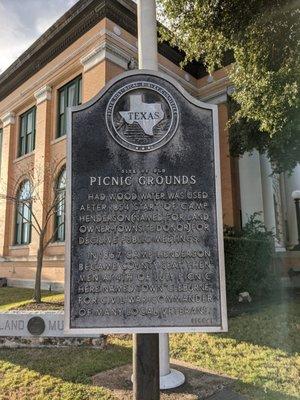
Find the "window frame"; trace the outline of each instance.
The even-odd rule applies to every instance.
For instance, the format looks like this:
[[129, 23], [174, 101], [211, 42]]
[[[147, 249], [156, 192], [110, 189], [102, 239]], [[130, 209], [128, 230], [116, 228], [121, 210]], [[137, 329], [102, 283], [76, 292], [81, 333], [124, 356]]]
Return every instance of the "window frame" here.
[[[34, 106], [22, 114], [20, 116], [19, 136], [18, 155], [18, 157], [21, 157], [34, 151], [35, 149], [36, 126], [36, 106]], [[27, 132], [28, 124], [28, 119], [30, 114], [32, 114], [32, 129], [29, 133]], [[30, 143], [29, 138], [31, 141], [31, 145], [29, 149], [29, 143]]]
[[[25, 180], [20, 183], [17, 193], [17, 198], [15, 212], [15, 225], [14, 223], [15, 230], [14, 241], [14, 245], [17, 246], [27, 245], [31, 243], [32, 223], [32, 196], [28, 197], [29, 205], [21, 202], [21, 193], [27, 182], [31, 188], [31, 184], [29, 180]], [[29, 216], [28, 220], [24, 218], [24, 214], [25, 206], [29, 211]], [[21, 205], [22, 212], [19, 211]], [[28, 232], [25, 237], [26, 231]]]
[[[65, 104], [68, 104], [69, 98], [69, 88], [75, 84], [75, 91], [76, 105], [82, 104], [82, 75], [80, 74], [69, 82], [64, 85], [58, 89], [57, 94], [57, 121], [56, 138], [62, 137], [66, 135], [66, 108], [69, 106]], [[64, 94], [64, 110], [61, 114], [61, 100], [62, 92]], [[63, 126], [63, 130], [61, 126], [61, 121], [62, 117], [64, 119]]]
[[[64, 192], [64, 201], [62, 205], [58, 204], [57, 203], [55, 208], [54, 223], [54, 242], [63, 243], [65, 242], [65, 226], [66, 222], [65, 219], [66, 197], [66, 166], [65, 166], [61, 168], [56, 180], [54, 190], [55, 199], [59, 201], [58, 198], [62, 192], [63, 194]], [[62, 180], [64, 174], [64, 187], [60, 187], [60, 186]], [[62, 213], [58, 215], [58, 208], [63, 209], [63, 213]], [[59, 225], [61, 225], [61, 229], [58, 229]], [[61, 231], [63, 231], [63, 235], [60, 235]]]

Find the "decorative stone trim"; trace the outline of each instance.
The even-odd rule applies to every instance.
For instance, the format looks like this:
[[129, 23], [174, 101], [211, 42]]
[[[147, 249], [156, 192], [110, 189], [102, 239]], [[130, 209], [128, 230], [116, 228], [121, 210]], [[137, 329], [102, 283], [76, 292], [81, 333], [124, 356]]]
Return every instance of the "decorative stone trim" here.
[[99, 338], [66, 337], [22, 337], [6, 336], [0, 337], [0, 348], [24, 348], [63, 347], [93, 347], [99, 349], [105, 349], [106, 345], [106, 338], [104, 335], [100, 335]]
[[98, 46], [80, 60], [84, 68], [84, 72], [86, 72], [106, 59], [109, 60], [127, 70], [127, 67], [130, 60], [130, 56], [124, 51], [118, 47], [108, 43], [104, 43]]
[[[35, 283], [33, 279], [25, 279], [7, 278], [8, 286], [13, 287], [34, 288]], [[52, 281], [42, 281], [41, 286], [42, 290], [50, 290], [54, 292], [63, 292], [64, 288], [64, 283], [62, 282], [56, 281], [58, 282]], [[9, 259], [7, 259], [7, 262], [21, 262], [19, 261], [29, 262], [36, 261], [36, 257], [32, 256], [27, 256], [29, 257], [9, 257]], [[53, 257], [47, 257], [47, 260], [45, 257], [45, 262], [52, 260], [53, 261], [58, 261], [58, 256], [57, 258]], [[63, 258], [59, 260], [59, 261], [63, 261]], [[1, 317], [1, 312], [0, 314], [0, 319]], [[15, 268], [17, 267], [13, 267], [11, 268]]]
[[49, 100], [47, 101], [51, 100], [51, 97], [52, 89], [49, 85], [45, 85], [34, 93], [34, 96], [36, 100], [37, 105], [43, 102]]
[[197, 97], [198, 95], [198, 91], [197, 87], [193, 85], [193, 84], [174, 72], [170, 69], [161, 64], [159, 64], [159, 71], [160, 71], [172, 77], [178, 81], [186, 90], [194, 96]]
[[235, 86], [232, 85], [228, 87], [227, 89], [227, 93], [230, 97], [235, 91]]
[[12, 311], [0, 313], [0, 337], [4, 336], [7, 337], [24, 337], [22, 338], [43, 337], [48, 338], [52, 337], [61, 338], [79, 337], [92, 338], [99, 338], [99, 335], [93, 334], [81, 334], [73, 335], [64, 333], [64, 311], [30, 311], [20, 310], [18, 311]]
[[115, 25], [113, 28], [114, 33], [118, 36], [121, 36], [122, 32], [119, 26]]
[[1, 117], [0, 116], [1, 121], [2, 119], [3, 127], [9, 126], [7, 125], [13, 124], [11, 125], [15, 124], [15, 114], [13, 112], [9, 112], [5, 114]]
[[219, 104], [226, 103], [227, 101], [227, 89], [225, 89], [216, 93], [216, 92], [207, 96], [204, 97], [202, 96], [199, 97], [202, 101], [217, 105]]

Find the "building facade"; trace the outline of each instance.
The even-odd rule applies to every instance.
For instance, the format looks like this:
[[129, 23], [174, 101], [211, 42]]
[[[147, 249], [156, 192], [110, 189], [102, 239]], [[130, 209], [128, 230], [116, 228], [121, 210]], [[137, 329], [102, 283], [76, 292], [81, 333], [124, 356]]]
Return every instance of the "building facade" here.
[[[136, 5], [130, 0], [80, 0], [44, 34], [13, 64], [0, 77], [0, 143], [1, 147], [0, 251], [0, 276], [7, 278], [10, 285], [33, 287], [39, 236], [30, 223], [33, 210], [36, 223], [42, 224], [47, 216], [47, 208], [55, 196], [64, 198], [65, 185], [66, 129], [66, 107], [83, 103], [95, 96], [108, 81], [117, 75], [137, 66], [137, 34]], [[251, 214], [257, 211], [267, 227], [276, 233], [276, 249], [285, 252], [297, 242], [297, 231], [294, 205], [290, 195], [292, 191], [300, 188], [300, 167], [296, 168], [292, 176], [271, 176], [272, 168], [267, 158], [255, 152], [245, 155], [239, 160], [232, 158], [229, 153], [227, 124], [228, 120], [227, 99], [232, 90], [228, 75], [229, 66], [217, 71], [210, 77], [201, 63], [190, 63], [183, 71], [179, 66], [183, 54], [166, 43], [159, 43], [159, 70], [173, 77], [195, 97], [218, 105], [219, 115], [222, 196], [224, 224], [237, 227], [244, 225]], [[44, 288], [59, 289], [63, 287], [64, 275], [64, 203], [62, 200], [52, 216], [45, 240], [51, 241], [45, 252], [42, 280]], [[39, 201], [32, 199], [28, 202], [13, 202], [12, 198], [27, 200], [32, 185], [38, 186]]]

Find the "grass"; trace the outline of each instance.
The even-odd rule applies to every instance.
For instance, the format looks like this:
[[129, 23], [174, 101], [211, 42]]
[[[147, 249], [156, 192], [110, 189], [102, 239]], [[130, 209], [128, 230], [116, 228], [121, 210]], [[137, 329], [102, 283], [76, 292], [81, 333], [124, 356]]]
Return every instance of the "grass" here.
[[82, 348], [22, 349], [0, 349], [0, 400], [7, 400], [115, 400], [115, 398], [109, 390], [91, 385], [91, 377], [97, 373], [130, 362], [131, 358], [131, 351], [129, 344], [123, 343], [121, 347], [116, 340], [116, 343], [110, 343], [105, 351], [91, 348]]
[[[33, 309], [35, 306], [32, 300], [34, 291], [31, 289], [5, 287], [0, 289], [0, 312], [18, 309]], [[47, 303], [47, 309], [57, 309], [62, 308], [60, 304], [63, 300], [64, 296], [61, 294], [51, 292], [43, 291], [42, 294], [42, 301]]]
[[238, 392], [248, 394], [252, 400], [293, 400], [300, 399], [300, 304], [296, 302], [270, 306], [263, 311], [237, 317], [229, 320], [229, 332], [225, 334], [177, 334], [171, 336], [171, 353], [174, 358], [178, 358], [214, 372], [225, 374], [236, 379], [235, 388]]
[[[229, 324], [229, 332], [225, 334], [171, 334], [171, 357], [189, 362], [213, 373], [224, 374], [234, 379], [234, 389], [238, 392], [247, 394], [251, 400], [300, 400], [300, 303], [295, 300], [278, 305], [272, 305], [262, 310], [230, 319]], [[0, 349], [0, 400], [113, 400], [113, 393], [104, 388], [92, 387], [90, 378], [96, 373], [131, 362], [131, 339], [111, 336], [107, 350], [87, 348], [17, 349]], [[6, 310], [28, 304], [32, 296], [32, 291], [22, 289], [0, 288], [0, 310]], [[44, 293], [44, 300], [53, 302], [62, 301], [62, 295], [57, 295]]]

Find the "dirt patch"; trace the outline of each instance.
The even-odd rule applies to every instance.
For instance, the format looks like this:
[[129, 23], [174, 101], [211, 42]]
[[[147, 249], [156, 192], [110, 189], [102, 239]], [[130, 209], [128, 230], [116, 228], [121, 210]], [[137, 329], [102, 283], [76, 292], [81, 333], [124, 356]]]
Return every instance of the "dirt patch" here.
[[[234, 381], [227, 376], [214, 374], [196, 367], [193, 365], [188, 363], [172, 360], [171, 367], [180, 371], [186, 376], [186, 382], [182, 386], [176, 389], [166, 390], [161, 392], [161, 400], [193, 400], [206, 399], [230, 385]], [[130, 379], [132, 372], [132, 365], [128, 364], [127, 365], [99, 373], [93, 377], [93, 384], [99, 386], [106, 388], [112, 391], [117, 398], [121, 400], [132, 400], [132, 384]]]
[[64, 306], [64, 303], [62, 302], [43, 302], [38, 304], [34, 302], [30, 303], [29, 303], [18, 306], [13, 309], [16, 310], [27, 310], [40, 311], [59, 310], [63, 310]]

